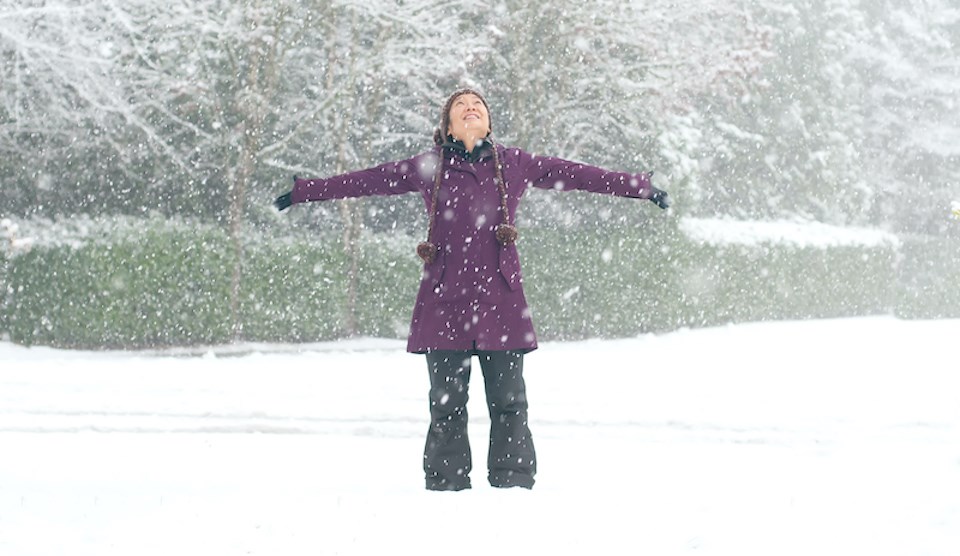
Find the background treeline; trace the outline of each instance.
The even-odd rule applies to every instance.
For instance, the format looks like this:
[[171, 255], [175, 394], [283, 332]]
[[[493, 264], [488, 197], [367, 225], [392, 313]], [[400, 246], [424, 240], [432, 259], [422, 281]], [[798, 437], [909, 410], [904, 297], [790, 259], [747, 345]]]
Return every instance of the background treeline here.
[[[107, 240], [68, 245], [46, 236], [32, 249], [3, 248], [3, 327], [17, 341], [93, 345], [98, 319], [145, 317], [112, 329], [140, 330], [141, 343], [169, 344], [242, 338], [313, 339], [360, 333], [388, 334], [392, 326], [364, 296], [411, 295], [391, 288], [418, 273], [411, 249], [426, 228], [420, 199], [410, 196], [317, 204], [276, 215], [269, 201], [290, 187], [290, 175], [329, 175], [411, 155], [429, 147], [440, 102], [459, 84], [479, 86], [492, 102], [494, 131], [502, 142], [617, 169], [650, 169], [676, 200], [671, 217], [623, 200], [533, 192], [523, 205], [524, 254], [532, 299], [555, 278], [564, 295], [577, 284], [562, 277], [602, 269], [597, 279], [629, 282], [637, 269], [598, 266], [579, 252], [613, 234], [648, 238], [675, 217], [792, 218], [883, 228], [905, 238], [887, 265], [866, 265], [856, 283], [874, 302], [849, 304], [849, 314], [891, 310], [905, 283], [926, 292], [956, 278], [951, 263], [960, 228], [949, 216], [950, 200], [960, 199], [960, 9], [945, 0], [853, 0], [648, 2], [406, 1], [172, 1], [29, 0], [0, 5], [0, 216], [16, 221], [107, 222], [130, 217], [141, 223], [112, 229]], [[635, 294], [634, 317], [608, 317], [608, 325], [583, 325], [570, 305], [540, 324], [547, 336], [612, 335], [698, 323], [679, 309], [664, 312], [661, 299]], [[696, 251], [673, 233], [673, 249], [628, 252], [653, 280], [679, 275]], [[815, 277], [815, 263], [797, 267], [793, 281], [777, 286], [799, 292], [817, 280], [821, 291], [854, 289], [824, 261], [824, 277]], [[752, 295], [737, 301], [743, 315], [773, 318], [816, 315]], [[706, 324], [737, 319], [717, 297], [698, 301]], [[299, 306], [311, 307], [293, 335], [263, 312], [294, 313]], [[587, 282], [568, 301], [594, 287], [609, 307], [633, 292]], [[740, 259], [729, 255], [708, 280], [728, 281]], [[155, 300], [127, 300], [132, 284], [149, 284]], [[768, 272], [781, 277], [797, 260], [778, 254]], [[30, 273], [66, 283], [30, 290]], [[104, 331], [103, 345], [137, 344]], [[65, 340], [82, 328], [92, 340]], [[871, 286], [893, 277], [897, 275], [886, 292]], [[94, 312], [71, 315], [67, 302]], [[750, 299], [766, 308], [748, 312]], [[877, 260], [859, 252], [849, 260]]]

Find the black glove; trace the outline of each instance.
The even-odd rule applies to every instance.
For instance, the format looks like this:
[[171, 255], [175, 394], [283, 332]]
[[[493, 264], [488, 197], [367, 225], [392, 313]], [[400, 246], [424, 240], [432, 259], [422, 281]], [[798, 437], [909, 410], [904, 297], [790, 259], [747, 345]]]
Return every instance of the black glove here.
[[[274, 204], [278, 211], [282, 211], [289, 207], [293, 204], [292, 201], [292, 190], [280, 196], [275, 199]], [[293, 178], [294, 186], [298, 178], [295, 174]]]
[[651, 186], [652, 193], [648, 199], [653, 202], [662, 209], [669, 209], [671, 202], [669, 198], [668, 193], [655, 187]]
[[292, 191], [284, 194], [276, 198], [274, 205], [278, 211], [282, 211], [291, 206], [293, 201], [291, 199], [292, 195]]

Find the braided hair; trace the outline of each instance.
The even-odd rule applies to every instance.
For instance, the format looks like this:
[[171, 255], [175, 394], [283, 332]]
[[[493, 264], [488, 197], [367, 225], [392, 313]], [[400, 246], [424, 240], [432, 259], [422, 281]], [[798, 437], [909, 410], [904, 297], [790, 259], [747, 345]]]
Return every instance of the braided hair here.
[[506, 246], [514, 243], [518, 237], [518, 231], [511, 221], [507, 200], [507, 189], [503, 174], [499, 151], [496, 144], [492, 140], [492, 120], [487, 102], [482, 93], [470, 88], [461, 88], [450, 95], [444, 105], [441, 112], [440, 125], [435, 131], [434, 140], [439, 149], [440, 161], [434, 179], [432, 193], [430, 198], [429, 221], [427, 239], [418, 245], [417, 252], [421, 259], [428, 264], [435, 259], [438, 248], [433, 238], [438, 208], [438, 198], [444, 172], [443, 151], [443, 145], [448, 137], [447, 133], [450, 124], [449, 115], [452, 105], [457, 98], [466, 94], [472, 94], [479, 98], [487, 110], [488, 120], [490, 127], [486, 140], [490, 142], [493, 148], [493, 156], [495, 168], [495, 179], [500, 195], [501, 222], [497, 227], [495, 233], [497, 239], [500, 244]]
[[[495, 167], [495, 179], [500, 197], [501, 222], [497, 227], [495, 231], [496, 238], [501, 245], [506, 246], [513, 244], [518, 238], [517, 228], [512, 224], [509, 212], [507, 190], [503, 174], [499, 151], [496, 144], [491, 141], [493, 149], [493, 160]], [[429, 264], [435, 259], [438, 249], [433, 240], [435, 226], [438, 209], [438, 199], [444, 171], [443, 155], [441, 147], [440, 157], [440, 163], [435, 174], [430, 207], [427, 240], [419, 244], [417, 248], [417, 253], [424, 262]], [[491, 140], [488, 134], [487, 141]]]

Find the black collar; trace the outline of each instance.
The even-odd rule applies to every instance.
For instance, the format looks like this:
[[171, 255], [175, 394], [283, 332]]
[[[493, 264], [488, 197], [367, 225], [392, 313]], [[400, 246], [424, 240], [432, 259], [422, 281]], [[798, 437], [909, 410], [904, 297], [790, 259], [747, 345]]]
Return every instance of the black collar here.
[[451, 151], [461, 156], [468, 162], [473, 163], [487, 157], [492, 156], [494, 147], [492, 142], [486, 139], [479, 140], [472, 151], [467, 151], [464, 143], [449, 136], [442, 145], [442, 149]]

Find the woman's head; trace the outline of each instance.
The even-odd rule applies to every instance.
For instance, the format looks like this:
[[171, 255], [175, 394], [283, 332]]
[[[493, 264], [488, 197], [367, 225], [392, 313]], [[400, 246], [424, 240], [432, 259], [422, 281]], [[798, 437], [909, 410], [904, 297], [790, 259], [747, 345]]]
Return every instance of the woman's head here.
[[435, 143], [439, 145], [444, 143], [448, 136], [466, 143], [474, 143], [467, 140], [469, 136], [475, 139], [487, 138], [492, 131], [492, 124], [487, 103], [484, 97], [474, 89], [458, 89], [447, 100], [442, 110], [441, 115], [440, 127], [435, 131], [434, 137]]

